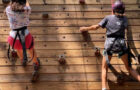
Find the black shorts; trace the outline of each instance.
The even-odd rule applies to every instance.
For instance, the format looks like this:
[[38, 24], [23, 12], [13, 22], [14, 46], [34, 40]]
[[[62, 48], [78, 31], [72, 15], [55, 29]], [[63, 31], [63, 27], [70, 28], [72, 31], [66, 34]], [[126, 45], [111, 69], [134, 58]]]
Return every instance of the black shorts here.
[[[118, 54], [118, 56], [119, 58], [128, 52], [126, 49], [125, 51], [117, 52], [119, 53], [115, 53], [113, 54]], [[110, 56], [114, 55], [112, 54], [114, 53], [112, 53], [108, 51], [107, 50], [107, 54]], [[105, 54], [106, 50], [103, 50], [103, 54], [105, 57]]]

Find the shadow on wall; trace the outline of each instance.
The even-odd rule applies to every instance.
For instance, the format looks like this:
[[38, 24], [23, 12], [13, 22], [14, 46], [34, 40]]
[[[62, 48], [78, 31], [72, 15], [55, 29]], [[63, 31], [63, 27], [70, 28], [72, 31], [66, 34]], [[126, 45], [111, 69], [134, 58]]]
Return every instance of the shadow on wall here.
[[[134, 82], [138, 81], [131, 76], [132, 75], [127, 75], [126, 72], [121, 71], [120, 73], [116, 71], [116, 69], [115, 68], [111, 66], [110, 71], [111, 69], [111, 71], [115, 76], [117, 79], [117, 81], [116, 82], [109, 80], [108, 81], [108, 85], [110, 90], [114, 90], [116, 87], [116, 90], [119, 89], [125, 89], [126, 85], [127, 87], [128, 88], [130, 87], [128, 86], [127, 85], [128, 84], [124, 82]], [[140, 68], [139, 66], [138, 68]]]

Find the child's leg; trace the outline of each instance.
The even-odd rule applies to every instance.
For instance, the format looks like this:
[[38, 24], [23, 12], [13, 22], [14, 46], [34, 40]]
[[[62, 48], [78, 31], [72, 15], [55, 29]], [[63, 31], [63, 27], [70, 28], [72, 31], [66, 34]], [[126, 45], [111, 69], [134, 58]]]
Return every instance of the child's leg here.
[[17, 55], [19, 56], [20, 60], [23, 60], [23, 50], [17, 50]]
[[32, 49], [29, 49], [28, 51], [30, 55], [30, 56], [33, 60], [33, 63], [39, 65], [39, 62], [35, 51], [33, 47]]
[[140, 76], [135, 70], [130, 67], [129, 68], [128, 61], [128, 54], [126, 54], [121, 57], [121, 58], [124, 63], [126, 68], [131, 75], [139, 81], [140, 81]]
[[32, 74], [32, 77], [31, 82], [36, 82], [37, 81], [39, 76], [38, 71], [40, 66], [40, 62], [38, 58], [37, 57], [35, 50], [33, 48], [28, 50], [31, 57], [32, 59], [33, 57], [33, 62], [34, 70]]
[[[106, 56], [103, 56], [102, 65], [102, 88], [108, 88], [106, 87], [107, 81], [107, 77], [108, 67], [106, 61]], [[112, 56], [108, 56], [109, 60], [111, 60]]]

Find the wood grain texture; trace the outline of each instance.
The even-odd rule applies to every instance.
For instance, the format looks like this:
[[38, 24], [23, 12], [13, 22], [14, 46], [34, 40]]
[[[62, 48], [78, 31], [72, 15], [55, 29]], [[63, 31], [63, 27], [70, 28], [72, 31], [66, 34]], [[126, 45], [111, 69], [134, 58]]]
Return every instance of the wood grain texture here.
[[[0, 0], [0, 90], [59, 90], [101, 90], [101, 72], [102, 58], [102, 54], [104, 47], [104, 43], [106, 30], [101, 28], [96, 31], [88, 31], [90, 38], [88, 41], [85, 41], [84, 38], [79, 30], [79, 26], [89, 26], [94, 24], [98, 24], [105, 16], [111, 14], [111, 9], [110, 0], [85, 0], [86, 4], [84, 5], [80, 5], [78, 0], [45, 0], [47, 4], [45, 6], [43, 0], [29, 0], [29, 3], [31, 3], [32, 13], [30, 16], [30, 24], [28, 28], [30, 32], [33, 36], [35, 40], [35, 48], [38, 56], [41, 62], [41, 67], [39, 71], [40, 75], [38, 83], [31, 83], [30, 81], [33, 70], [33, 62], [28, 63], [26, 67], [23, 67], [20, 60], [18, 58], [14, 66], [7, 58], [7, 48], [8, 50], [7, 38], [10, 30], [9, 25], [7, 18], [3, 13], [5, 8], [2, 4], [2, 0]], [[115, 53], [110, 63], [111, 63], [116, 71], [108, 70], [108, 89], [115, 90], [135, 90], [133, 89], [140, 90], [140, 84], [129, 74], [120, 58], [119, 59]], [[123, 0], [126, 5], [126, 15], [129, 20], [129, 28], [131, 29], [131, 33], [128, 35], [129, 39], [130, 45], [135, 56], [137, 56], [140, 52], [140, 29], [139, 31], [140, 25], [140, 19], [139, 14], [140, 16], [139, 0]], [[58, 56], [64, 53], [66, 61], [66, 65], [60, 65], [58, 61]], [[95, 57], [95, 51], [94, 47], [98, 47], [101, 48], [101, 57]], [[119, 76], [123, 76], [124, 85], [118, 85]], [[132, 63], [135, 70], [139, 71], [139, 65], [137, 65], [133, 59]], [[48, 13], [48, 18], [45, 17]], [[28, 55], [28, 56], [30, 60], [30, 56]]]
[[[79, 1], [77, 0], [56, 0], [58, 1], [54, 0], [45, 0], [47, 4], [79, 4]], [[110, 0], [85, 0], [86, 4], [110, 4]], [[30, 4], [44, 4], [43, 0], [28, 0]], [[122, 1], [126, 4], [135, 4], [140, 3], [136, 0], [124, 0]], [[0, 0], [0, 4], [2, 4], [2, 0]]]
[[[47, 20], [50, 19], [50, 20], [55, 19], [77, 19], [75, 18], [82, 19], [82, 18], [86, 19], [84, 18], [89, 19], [95, 19], [93, 18], [97, 19], [97, 18], [101, 19], [105, 17], [106, 15], [110, 15], [111, 12], [107, 11], [103, 12], [96, 12], [98, 11], [91, 12], [93, 11], [89, 12], [91, 11], [87, 12], [88, 11], [80, 12], [73, 12], [75, 11], [71, 12], [61, 11], [63, 12], [37, 12], [31, 13], [30, 18], [32, 20], [38, 20], [36, 19], [42, 20], [47, 19]], [[134, 11], [129, 11], [125, 13], [128, 19], [131, 18], [131, 19], [133, 18], [135, 19], [140, 18], [140, 16], [139, 18], [140, 12], [135, 12], [134, 14]], [[6, 15], [2, 13], [0, 13], [0, 20], [7, 19]], [[46, 16], [44, 16], [48, 14], [48, 18]]]
[[[64, 34], [62, 35], [67, 34], [79, 34], [82, 32], [79, 31], [79, 27], [56, 27], [58, 26], [54, 27], [56, 26], [52, 27], [44, 27], [38, 26], [40, 27], [28, 27], [29, 30], [31, 34], [36, 35], [57, 35]], [[0, 30], [1, 30], [0, 35], [8, 35], [10, 30], [11, 29], [7, 26], [8, 27], [1, 27]], [[130, 29], [131, 27], [131, 31], [132, 33], [130, 34], [136, 33], [140, 33], [140, 29], [139, 31], [140, 26], [129, 26]], [[101, 28], [95, 31], [89, 31], [89, 33], [96, 34], [105, 34], [106, 30]]]

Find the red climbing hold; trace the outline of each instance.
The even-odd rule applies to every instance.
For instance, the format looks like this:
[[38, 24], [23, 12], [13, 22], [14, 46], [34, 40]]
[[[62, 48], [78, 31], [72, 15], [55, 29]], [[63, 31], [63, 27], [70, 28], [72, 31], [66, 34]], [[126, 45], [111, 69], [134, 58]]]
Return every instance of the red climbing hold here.
[[79, 0], [80, 5], [81, 4], [85, 4], [85, 0]]

